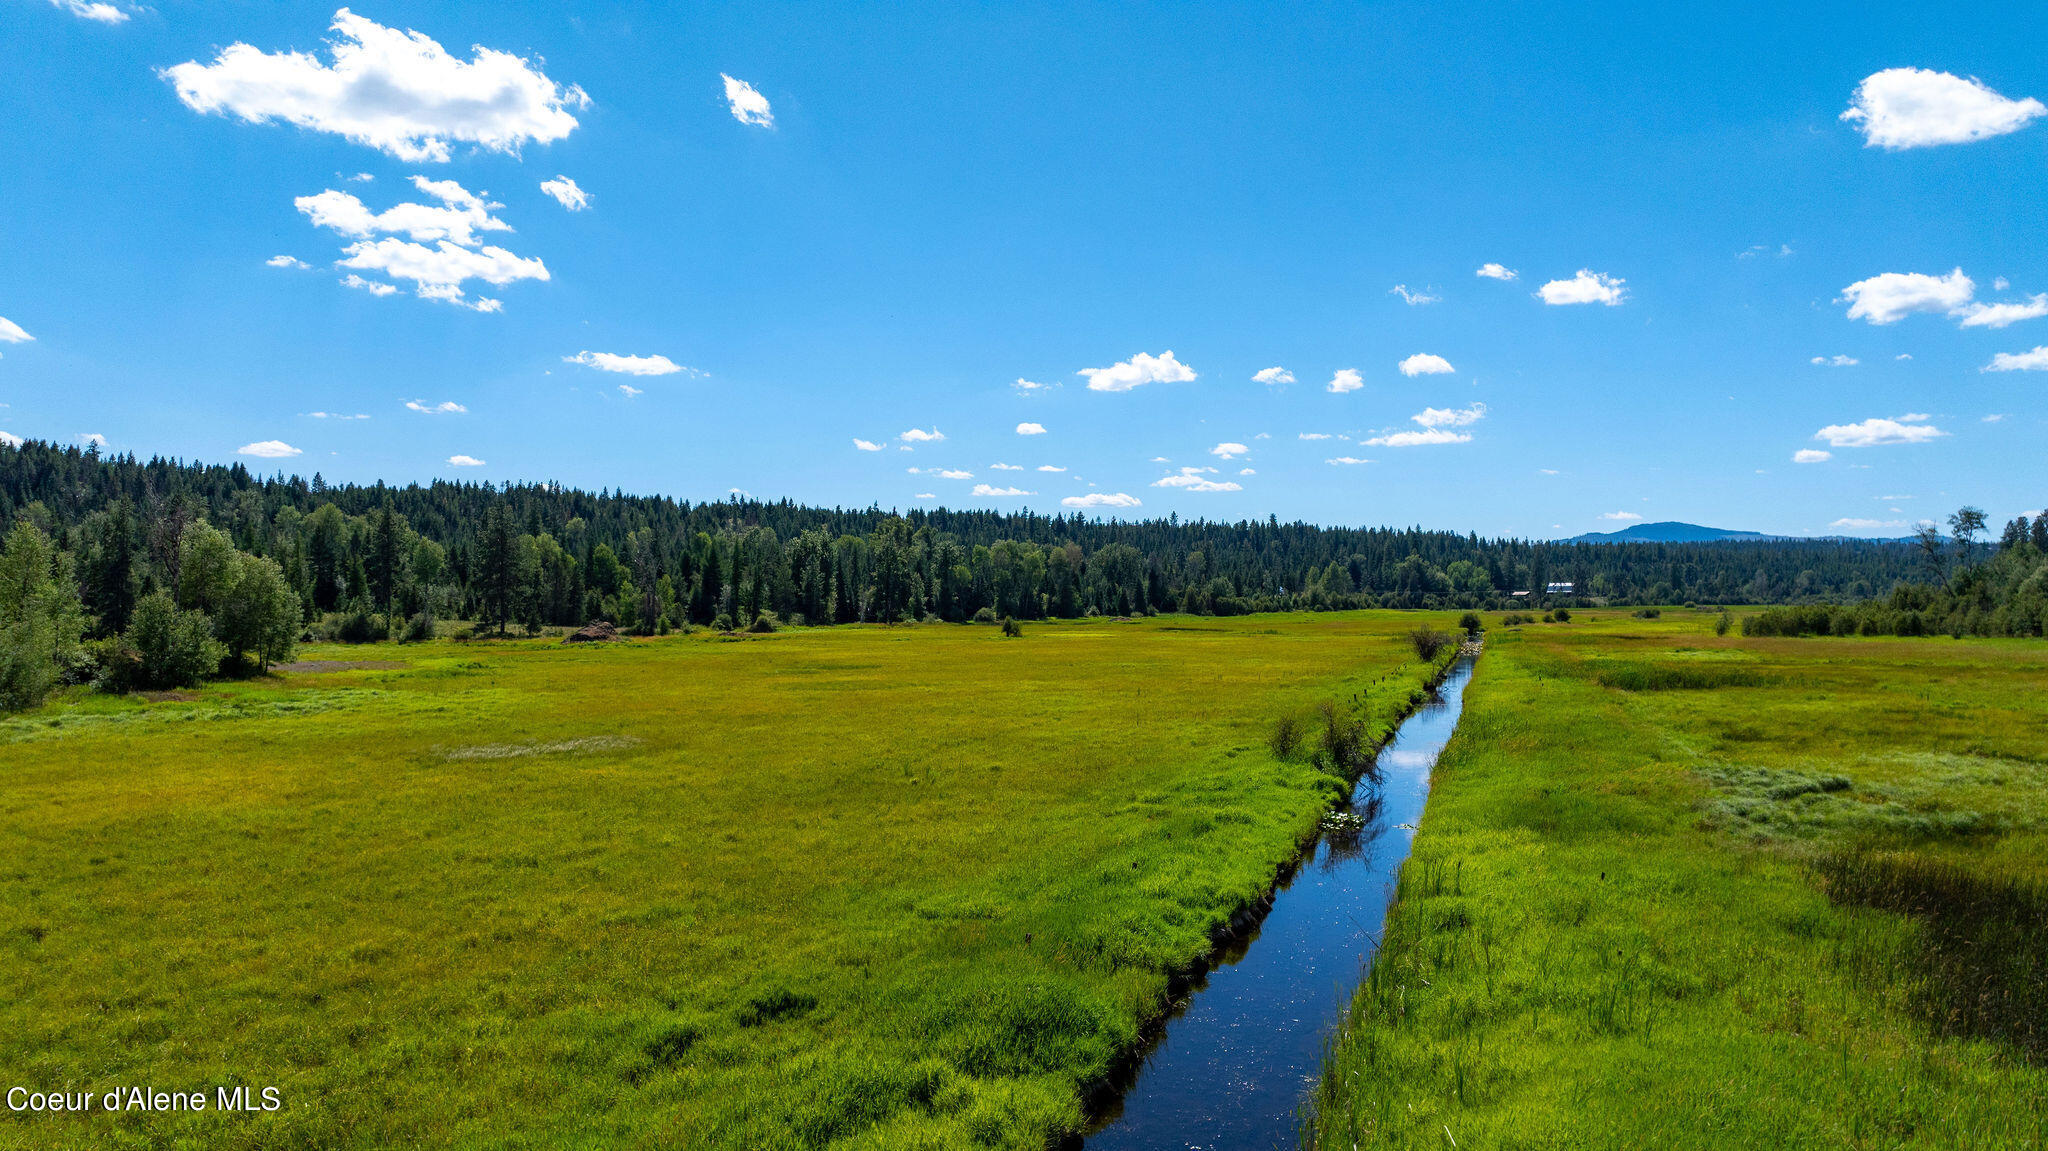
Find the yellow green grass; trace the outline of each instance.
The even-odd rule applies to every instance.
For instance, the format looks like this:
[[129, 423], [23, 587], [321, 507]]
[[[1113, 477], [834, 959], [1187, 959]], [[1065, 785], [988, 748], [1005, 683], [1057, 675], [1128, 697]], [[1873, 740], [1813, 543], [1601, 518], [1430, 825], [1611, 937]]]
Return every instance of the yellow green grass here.
[[1401, 638], [1416, 614], [1359, 614], [1028, 625], [1017, 640], [986, 627], [846, 628], [733, 638], [701, 634], [583, 648], [544, 641], [309, 649], [300, 658], [397, 662], [211, 686], [181, 700], [72, 696], [0, 726], [0, 1078], [41, 1090], [278, 1088], [285, 1107], [271, 1114], [0, 1114], [0, 1144], [30, 1147], [388, 1147], [392, 1146], [1039, 1147], [1082, 1122], [1082, 1100], [1159, 1013], [1171, 974], [1206, 953], [1212, 928], [1259, 895], [1341, 785], [1309, 764], [1276, 760], [1266, 743], [1276, 718], [1334, 700], [1383, 732], [1431, 672]]
[[1668, 609], [1660, 621], [1602, 612], [1575, 613], [1573, 623], [1492, 630], [1458, 733], [1443, 755], [1383, 948], [1330, 1054], [1303, 1142], [1315, 1147], [2042, 1147], [2048, 1130], [2048, 1070], [2039, 1065], [2048, 846], [2048, 644], [2017, 640], [1716, 638], [1710, 616]]

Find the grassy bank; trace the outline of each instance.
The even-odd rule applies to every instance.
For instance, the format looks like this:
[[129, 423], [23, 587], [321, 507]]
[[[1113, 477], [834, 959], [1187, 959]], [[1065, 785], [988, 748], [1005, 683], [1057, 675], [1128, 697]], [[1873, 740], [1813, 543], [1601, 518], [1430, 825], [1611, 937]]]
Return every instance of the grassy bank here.
[[2048, 855], [2048, 645], [2026, 641], [1716, 638], [1710, 617], [1669, 611], [1661, 621], [1582, 612], [1569, 624], [1494, 630], [1455, 738], [1444, 755], [1380, 956], [1329, 1056], [1305, 1142], [1316, 1147], [2041, 1147], [2048, 1132], [2048, 1073], [2039, 1065]]
[[1340, 785], [1300, 755], [1283, 762], [1268, 747], [1276, 719], [1333, 701], [1378, 735], [1429, 672], [1402, 638], [1416, 615], [1361, 614], [1029, 625], [1017, 640], [986, 627], [851, 628], [732, 638], [702, 634], [587, 648], [542, 641], [306, 650], [297, 671], [160, 699], [75, 697], [0, 724], [0, 1078], [39, 1089], [278, 1087], [285, 1106], [274, 1114], [0, 1114], [0, 1143], [19, 1146], [653, 1146], [1038, 1147], [1079, 1123], [1080, 1089], [1111, 1066], [1160, 1006], [1169, 974], [1205, 952], [1212, 928], [1259, 895]]

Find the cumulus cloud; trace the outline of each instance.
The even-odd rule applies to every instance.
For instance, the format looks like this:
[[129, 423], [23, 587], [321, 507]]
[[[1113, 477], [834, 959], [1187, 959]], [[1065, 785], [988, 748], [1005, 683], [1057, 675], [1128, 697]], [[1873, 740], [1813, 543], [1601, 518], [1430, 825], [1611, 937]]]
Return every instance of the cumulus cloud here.
[[990, 465], [990, 470], [1007, 471], [1019, 471], [1026, 470], [1021, 466], [998, 462]]
[[559, 85], [519, 56], [477, 46], [470, 61], [461, 61], [424, 33], [385, 27], [342, 8], [333, 17], [329, 64], [313, 54], [290, 51], [271, 54], [240, 41], [227, 47], [210, 66], [191, 61], [164, 70], [181, 101], [198, 113], [232, 115], [252, 124], [280, 121], [339, 136], [410, 162], [447, 162], [453, 143], [472, 143], [484, 149], [515, 154], [527, 142], [547, 143], [565, 137], [579, 125], [569, 110], [589, 105], [581, 87]]
[[1917, 412], [1895, 418], [1871, 418], [1852, 424], [1825, 426], [1815, 433], [1813, 438], [1838, 448], [1855, 448], [1886, 445], [1924, 443], [1948, 434], [1928, 422], [1929, 416]]
[[1892, 324], [1915, 312], [1953, 314], [1964, 310], [1973, 299], [1975, 284], [1959, 267], [1943, 277], [1917, 273], [1885, 273], [1853, 283], [1843, 290], [1842, 299], [1850, 304], [1846, 317], [1852, 320], [1863, 319], [1875, 325]]
[[1403, 376], [1414, 377], [1427, 374], [1448, 374], [1456, 371], [1446, 359], [1438, 355], [1418, 353], [1403, 359], [1398, 366]]
[[936, 429], [925, 430], [914, 427], [900, 434], [898, 439], [906, 443], [920, 443], [941, 442], [945, 440], [944, 434]]
[[332, 413], [324, 411], [314, 411], [305, 414], [308, 418], [346, 420], [367, 420], [371, 418], [368, 414], [354, 414]]
[[469, 410], [464, 405], [451, 401], [444, 401], [437, 404], [431, 404], [418, 400], [411, 400], [406, 402], [405, 407], [410, 410], [426, 414], [463, 414]]
[[1611, 306], [1621, 305], [1626, 295], [1623, 279], [1581, 268], [1571, 280], [1555, 280], [1545, 283], [1537, 293], [1546, 305], [1571, 305], [1595, 303]]
[[1027, 392], [1047, 389], [1049, 385], [1020, 377], [1014, 381], [1013, 385], [1019, 392]]
[[1396, 284], [1388, 293], [1397, 295], [1407, 304], [1411, 306], [1425, 305], [1441, 301], [1441, 296], [1429, 294], [1425, 291], [1412, 291], [1404, 284]]
[[365, 291], [375, 296], [382, 297], [396, 294], [398, 290], [394, 285], [366, 279], [359, 275], [352, 273], [338, 281], [345, 287]]
[[23, 437], [0, 429], [0, 444], [10, 448], [20, 448], [25, 441]]
[[1004, 487], [1000, 488], [984, 483], [976, 484], [971, 493], [975, 496], [988, 497], [1008, 497], [1031, 496], [1039, 493], [1015, 487]]
[[1370, 438], [1362, 442], [1370, 446], [1403, 447], [1451, 444], [1470, 442], [1471, 434], [1454, 432], [1443, 429], [1430, 429], [1423, 431], [1403, 431]]
[[1840, 118], [1861, 131], [1868, 146], [1897, 150], [1926, 146], [1972, 142], [2017, 131], [2048, 112], [2048, 106], [2033, 98], [2007, 99], [1978, 80], [1927, 69], [1903, 67], [1882, 70], [1864, 79]]
[[1298, 435], [1298, 439], [1302, 441], [1320, 441], [1327, 440], [1332, 438], [1328, 433], [1309, 433], [1305, 432]]
[[725, 95], [731, 114], [741, 123], [772, 128], [774, 122], [769, 102], [761, 93], [748, 83], [721, 72]]
[[1854, 366], [1860, 363], [1859, 359], [1843, 354], [1838, 354], [1831, 357], [1825, 356], [1813, 356], [1810, 362], [1815, 365], [1837, 367]]
[[952, 469], [947, 469], [936, 472], [940, 477], [955, 480], [964, 480], [973, 478], [973, 473], [964, 470]]
[[1039, 465], [1036, 470], [1045, 473], [1063, 473], [1068, 470], [1064, 467], [1052, 465]]
[[1268, 385], [1281, 385], [1295, 383], [1295, 376], [1283, 367], [1275, 366], [1258, 371], [1252, 378], [1256, 382]]
[[379, 233], [401, 234], [418, 241], [450, 240], [465, 247], [477, 245], [477, 231], [511, 231], [510, 226], [490, 213], [503, 205], [472, 193], [453, 180], [433, 180], [417, 174], [411, 179], [418, 190], [442, 202], [438, 205], [413, 202], [400, 203], [381, 213], [374, 213], [354, 194], [329, 189], [315, 195], [295, 198], [294, 206], [314, 224], [354, 238], [366, 238]]
[[1476, 402], [1461, 409], [1425, 408], [1423, 412], [1413, 415], [1412, 420], [1426, 428], [1455, 427], [1468, 426], [1483, 419], [1488, 409], [1484, 402]]
[[307, 269], [311, 266], [304, 261], [288, 255], [279, 254], [272, 257], [265, 261], [266, 266], [277, 268]]
[[589, 366], [605, 372], [642, 376], [655, 376], [675, 374], [689, 370], [663, 355], [627, 355], [584, 350], [573, 356], [563, 357], [563, 362]]
[[620, 392], [629, 399], [644, 394], [644, 390], [625, 383], [621, 383], [616, 386]]
[[552, 179], [541, 182], [539, 186], [541, 190], [571, 212], [581, 211], [589, 207], [591, 199], [590, 195], [576, 184], [574, 180], [564, 175], [559, 175]]
[[1154, 482], [1152, 486], [1184, 489], [1193, 492], [1218, 492], [1242, 490], [1242, 486], [1232, 481], [1219, 481], [1208, 478], [1208, 473], [1214, 473], [1214, 468], [1184, 467], [1178, 473], [1164, 477]]
[[1044, 425], [1034, 422], [1020, 422], [1015, 429], [1016, 434], [1026, 436], [1033, 436], [1047, 434]]
[[1338, 466], [1350, 466], [1367, 464], [1375, 461], [1365, 458], [1346, 456], [1325, 459], [1326, 464]]
[[0, 342], [11, 343], [32, 342], [35, 338], [14, 322], [4, 317], [0, 317]]
[[1792, 457], [1792, 461], [1799, 464], [1805, 464], [1826, 462], [1832, 458], [1832, 454], [1828, 451], [1816, 449], [1802, 449], [1795, 452]]
[[1909, 520], [1881, 520], [1853, 517], [1844, 517], [1830, 523], [1829, 527], [1851, 530], [1870, 530], [1903, 528], [1909, 526]]
[[475, 457], [463, 454], [456, 454], [447, 458], [446, 463], [451, 466], [464, 467], [474, 467], [485, 466], [485, 461]]
[[2031, 371], [2048, 371], [2048, 345], [2042, 345], [2027, 352], [2015, 353], [1996, 353], [1989, 364], [1980, 370], [1986, 372], [1998, 372], [2022, 370]]
[[914, 498], [922, 500], [935, 499], [935, 493], [929, 492], [915, 493]]
[[1976, 327], [2003, 328], [2013, 323], [2048, 315], [2048, 294], [2037, 294], [2022, 302], [1973, 303], [1957, 311], [1961, 327]]
[[1346, 368], [1337, 371], [1326, 386], [1326, 390], [1331, 393], [1342, 394], [1360, 390], [1364, 386], [1361, 374], [1357, 369]]
[[1130, 359], [1105, 368], [1081, 369], [1076, 374], [1087, 378], [1090, 391], [1125, 392], [1146, 384], [1190, 382], [1197, 378], [1197, 373], [1177, 360], [1173, 351], [1169, 350], [1157, 357], [1139, 352]]
[[1601, 514], [1600, 519], [1615, 521], [1638, 521], [1644, 518], [1636, 513], [1625, 511], [1616, 511]]
[[1475, 271], [1475, 276], [1504, 281], [1512, 281], [1518, 278], [1518, 273], [1497, 262], [1487, 262]]
[[865, 452], [879, 452], [884, 450], [886, 445], [854, 437], [853, 443], [857, 450]]
[[1241, 443], [1231, 442], [1223, 442], [1210, 449], [1210, 454], [1225, 460], [1230, 460], [1249, 453], [1249, 447]]
[[109, 443], [105, 435], [98, 433], [83, 433], [78, 436], [80, 442], [97, 447], [105, 447]]
[[503, 306], [498, 300], [486, 298], [469, 303], [460, 284], [474, 278], [499, 286], [522, 279], [549, 280], [551, 275], [539, 258], [522, 258], [501, 247], [465, 248], [444, 239], [434, 247], [395, 238], [353, 243], [336, 266], [383, 273], [392, 279], [411, 280], [419, 297], [463, 304], [480, 311], [497, 311]]
[[52, 5], [79, 18], [109, 25], [117, 25], [130, 19], [128, 13], [112, 4], [93, 0], [51, 0]]
[[1064, 507], [1080, 509], [1108, 508], [1133, 508], [1141, 506], [1141, 502], [1137, 497], [1123, 493], [1103, 493], [1097, 492], [1079, 496], [1065, 497], [1060, 501]]
[[237, 450], [237, 454], [266, 459], [277, 459], [293, 457], [302, 454], [301, 450], [281, 440], [266, 440], [245, 444]]

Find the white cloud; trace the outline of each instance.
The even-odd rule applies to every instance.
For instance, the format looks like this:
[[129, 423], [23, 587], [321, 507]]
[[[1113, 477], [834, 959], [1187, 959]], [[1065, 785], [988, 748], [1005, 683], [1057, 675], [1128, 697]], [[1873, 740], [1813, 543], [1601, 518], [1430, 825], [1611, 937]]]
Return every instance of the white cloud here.
[[1323, 433], [1305, 433], [1298, 434], [1298, 439], [1302, 441], [1319, 441], [1328, 440], [1332, 438], [1329, 434]]
[[371, 418], [368, 414], [354, 414], [332, 413], [324, 411], [314, 411], [305, 414], [308, 418], [346, 420], [367, 420]]
[[77, 438], [83, 443], [103, 448], [107, 446], [108, 441], [105, 435], [98, 433], [83, 433]]
[[1013, 386], [1019, 391], [1026, 392], [1047, 389], [1049, 385], [1020, 377], [1015, 380]]
[[1075, 374], [1089, 378], [1087, 386], [1091, 391], [1125, 392], [1145, 384], [1189, 382], [1198, 377], [1192, 369], [1178, 361], [1170, 349], [1158, 357], [1142, 353], [1106, 368], [1082, 369]]
[[32, 342], [35, 338], [14, 322], [4, 317], [0, 317], [0, 342], [13, 343]]
[[436, 181], [416, 174], [412, 179], [417, 189], [441, 201], [440, 206], [416, 202], [401, 202], [381, 213], [374, 213], [354, 194], [328, 189], [315, 195], [296, 197], [293, 205], [314, 224], [360, 240], [380, 233], [403, 234], [416, 241], [450, 240], [467, 248], [478, 244], [477, 231], [511, 231], [510, 226], [490, 213], [503, 206], [472, 193], [453, 180]]
[[936, 498], [935, 493], [929, 492], [915, 493], [914, 498], [923, 500]]
[[1064, 473], [1067, 469], [1064, 467], [1052, 465], [1039, 465], [1036, 470], [1045, 473]]
[[1981, 417], [1980, 422], [1989, 423], [1994, 423], [2003, 421], [2006, 417], [2006, 413], [1995, 413]]
[[617, 385], [619, 391], [628, 398], [634, 397], [644, 394], [644, 390], [625, 383], [621, 383]]
[[1932, 70], [1901, 67], [1876, 72], [1862, 81], [1841, 119], [1855, 125], [1870, 146], [1894, 149], [1972, 142], [2017, 131], [2048, 110], [2039, 100], [2005, 98], [1978, 80]]
[[1343, 466], [1361, 465], [1375, 462], [1369, 459], [1347, 456], [1328, 458], [1325, 462], [1330, 465]]
[[10, 448], [19, 448], [25, 442], [24, 438], [0, 429], [0, 444]]
[[964, 470], [948, 469], [936, 472], [942, 478], [954, 480], [964, 480], [973, 478], [973, 473]]
[[1879, 520], [1866, 518], [1844, 517], [1830, 523], [1829, 527], [1853, 530], [1868, 530], [1904, 528], [1910, 526], [1908, 520]]
[[394, 285], [369, 280], [359, 275], [352, 273], [343, 278], [340, 282], [345, 287], [366, 291], [375, 296], [382, 297], [396, 294], [398, 290]]
[[1450, 409], [1428, 408], [1412, 417], [1413, 421], [1427, 428], [1468, 426], [1484, 418], [1488, 409], [1484, 402], [1476, 402], [1462, 409]]
[[1355, 369], [1347, 368], [1337, 371], [1326, 386], [1326, 390], [1331, 393], [1342, 394], [1360, 390], [1364, 386], [1360, 372]]
[[1826, 462], [1832, 458], [1832, 454], [1828, 451], [1816, 449], [1802, 449], [1795, 452], [1792, 457], [1792, 461], [1799, 464], [1804, 464]]
[[579, 125], [568, 109], [586, 107], [589, 99], [577, 85], [559, 86], [520, 57], [479, 46], [468, 63], [454, 57], [425, 34], [384, 27], [341, 8], [334, 17], [329, 65], [312, 54], [293, 51], [268, 54], [246, 43], [231, 44], [208, 66], [192, 60], [163, 71], [185, 105], [198, 112], [232, 114], [251, 124], [280, 120], [312, 130], [333, 133], [409, 162], [447, 162], [453, 142], [473, 143], [485, 149], [514, 154], [528, 141], [545, 143], [565, 137]]
[[990, 470], [1005, 471], [1019, 471], [1026, 470], [1021, 466], [998, 462], [990, 465]]
[[272, 257], [265, 261], [266, 266], [277, 268], [307, 269], [311, 266], [304, 261], [288, 255], [279, 254]]
[[1600, 519], [1615, 521], [1638, 521], [1644, 518], [1636, 513], [1625, 511], [1616, 511], [1601, 514]]
[[[465, 248], [444, 239], [433, 248], [393, 237], [374, 241], [360, 241], [345, 249], [346, 258], [337, 262], [337, 266], [382, 273], [394, 279], [413, 280], [419, 297], [463, 304], [462, 283], [475, 277], [497, 286], [523, 279], [550, 280], [550, 274], [539, 258], [524, 259], [500, 247]], [[470, 306], [481, 311], [496, 311], [501, 305], [495, 300], [483, 299]]]
[[1022, 422], [1017, 425], [1015, 429], [1016, 434], [1026, 436], [1044, 435], [1047, 431], [1043, 425], [1035, 422]]
[[1152, 486], [1182, 488], [1192, 492], [1218, 492], [1243, 490], [1241, 485], [1231, 481], [1220, 481], [1209, 479], [1204, 473], [1212, 473], [1214, 468], [1183, 467], [1179, 473], [1167, 476], [1154, 482]]
[[443, 401], [437, 404], [431, 404], [418, 400], [409, 400], [404, 406], [410, 410], [426, 414], [460, 414], [467, 413], [468, 409], [464, 405], [451, 401]]
[[916, 443], [939, 442], [944, 441], [946, 437], [935, 427], [929, 431], [913, 427], [899, 435], [898, 440], [908, 443]]
[[991, 497], [1010, 497], [1029, 496], [1039, 494], [1032, 491], [1028, 491], [1015, 487], [1007, 487], [999, 488], [984, 483], [975, 485], [971, 492], [973, 496]]
[[1500, 263], [1490, 262], [1482, 265], [1474, 274], [1479, 277], [1505, 281], [1512, 281], [1519, 277], [1515, 270], [1509, 269]]
[[1959, 267], [1943, 277], [1917, 273], [1885, 273], [1853, 283], [1844, 289], [1842, 298], [1850, 304], [1847, 314], [1848, 319], [1864, 319], [1873, 324], [1882, 325], [1893, 323], [1915, 312], [1954, 314], [1965, 308], [1974, 296], [1975, 284]]
[[1843, 354], [1838, 354], [1832, 357], [1824, 356], [1815, 356], [1810, 361], [1813, 365], [1839, 367], [1855, 366], [1860, 363], [1859, 359]]
[[1250, 449], [1242, 443], [1230, 442], [1223, 442], [1210, 449], [1210, 454], [1225, 460], [1231, 460], [1239, 456], [1248, 454]]
[[1895, 418], [1872, 418], [1853, 424], [1825, 426], [1812, 437], [1825, 442], [1832, 447], [1864, 447], [1928, 442], [1947, 434], [1926, 421], [1930, 418], [1926, 414], [1911, 413]]
[[741, 123], [766, 127], [773, 127], [773, 117], [769, 101], [750, 84], [725, 74], [721, 73], [725, 94], [731, 114]]
[[1999, 291], [2003, 291], [2008, 289], [2010, 285], [2006, 277], [2002, 276], [1995, 276], [1993, 282], [1993, 289]]
[[447, 458], [446, 463], [451, 466], [464, 467], [474, 467], [485, 466], [485, 461], [465, 454], [458, 454]]
[[857, 450], [865, 452], [879, 452], [884, 450], [885, 445], [855, 437], [853, 443]]
[[1370, 438], [1362, 441], [1369, 446], [1401, 447], [1439, 445], [1470, 442], [1471, 434], [1453, 432], [1441, 429], [1431, 429], [1423, 432], [1403, 431]]
[[266, 459], [277, 459], [293, 457], [302, 454], [301, 450], [279, 440], [267, 440], [248, 443], [237, 449], [237, 454]]
[[1254, 382], [1269, 385], [1278, 385], [1295, 383], [1295, 375], [1282, 367], [1276, 366], [1260, 370], [1252, 378]]
[[1397, 284], [1391, 289], [1389, 294], [1396, 294], [1407, 304], [1411, 306], [1427, 305], [1441, 300], [1440, 296], [1429, 294], [1425, 291], [1412, 291], [1404, 284]]
[[1116, 508], [1133, 508], [1142, 506], [1139, 498], [1123, 493], [1105, 493], [1095, 492], [1080, 496], [1066, 497], [1061, 500], [1062, 505], [1069, 508], [1086, 509], [1107, 507]]
[[1403, 359], [1398, 366], [1403, 376], [1414, 377], [1427, 374], [1449, 374], [1455, 371], [1452, 365], [1440, 355], [1418, 353]]
[[1612, 306], [1621, 305], [1626, 295], [1623, 279], [1581, 268], [1571, 280], [1554, 280], [1544, 284], [1537, 293], [1546, 305], [1570, 305], [1596, 303]]
[[1560, 474], [1559, 470], [1548, 468], [1537, 469], [1540, 475], [1553, 476]]
[[1985, 327], [2000, 329], [2019, 321], [2048, 316], [2048, 294], [2037, 294], [2024, 302], [1972, 303], [1954, 313], [1959, 316], [1961, 327]]
[[1257, 474], [1256, 470], [1249, 467], [1240, 469], [1238, 473], [1241, 476], [1252, 476]]
[[1999, 372], [2021, 370], [2035, 370], [2048, 371], [2048, 345], [2042, 345], [2027, 352], [2015, 353], [1997, 353], [1989, 364], [1979, 370], [1987, 372]]
[[1911, 361], [1914, 357], [1909, 353], [1900, 353], [1893, 358], [1897, 361]]
[[662, 355], [625, 355], [584, 350], [573, 356], [563, 358], [563, 362], [589, 366], [605, 372], [642, 376], [655, 376], [675, 374], [689, 370]]
[[591, 199], [590, 195], [576, 184], [574, 180], [564, 175], [558, 175], [553, 179], [541, 182], [539, 186], [541, 190], [571, 212], [581, 211], [589, 207]]
[[129, 14], [112, 4], [93, 0], [51, 0], [52, 5], [77, 17], [109, 25], [116, 25], [129, 20]]

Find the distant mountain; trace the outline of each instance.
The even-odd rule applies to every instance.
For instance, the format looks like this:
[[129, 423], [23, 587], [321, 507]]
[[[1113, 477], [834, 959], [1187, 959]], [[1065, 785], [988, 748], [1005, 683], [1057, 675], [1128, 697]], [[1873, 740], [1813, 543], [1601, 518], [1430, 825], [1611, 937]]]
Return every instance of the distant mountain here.
[[1605, 543], [1648, 542], [1679, 543], [1712, 542], [1734, 540], [1762, 540], [1786, 538], [1771, 536], [1755, 532], [1722, 529], [1675, 521], [1636, 524], [1611, 533], [1585, 533], [1564, 542]]

